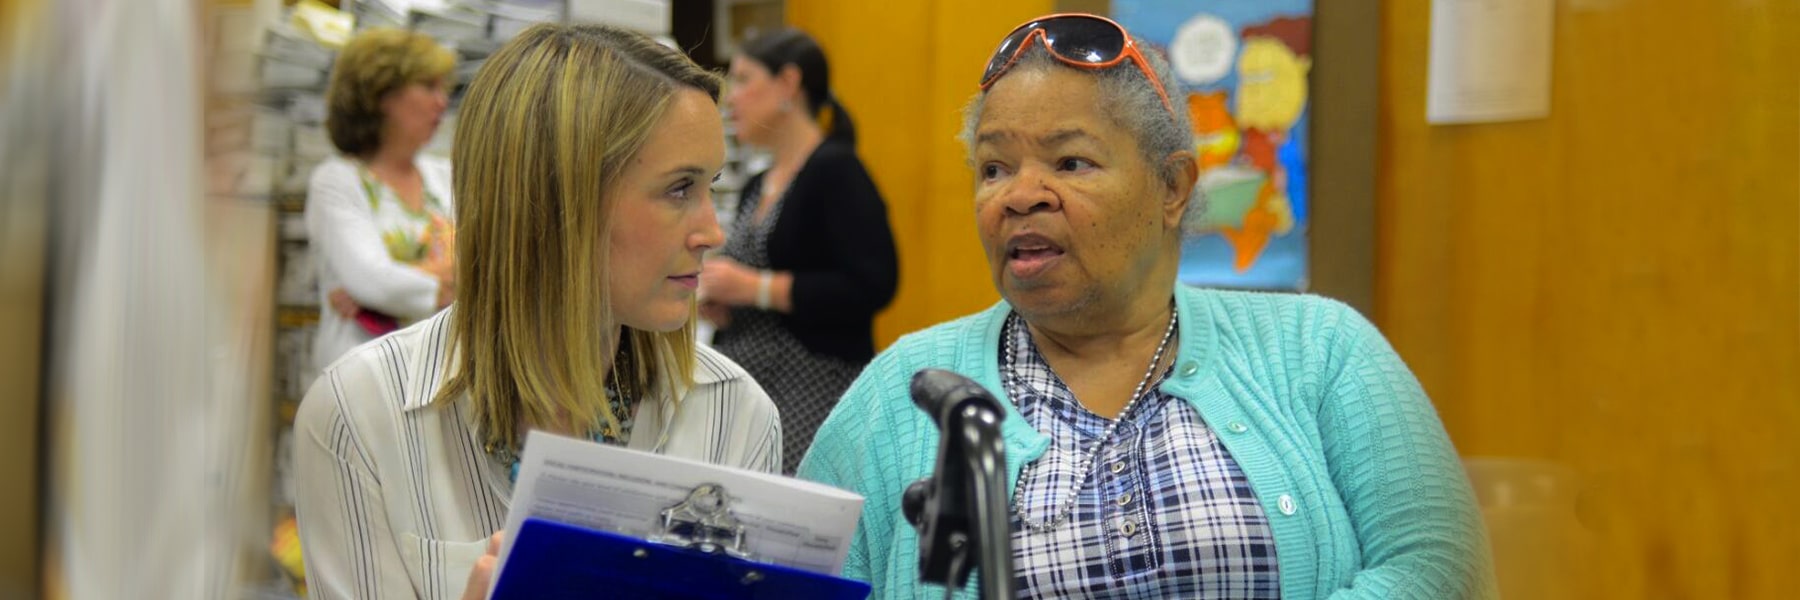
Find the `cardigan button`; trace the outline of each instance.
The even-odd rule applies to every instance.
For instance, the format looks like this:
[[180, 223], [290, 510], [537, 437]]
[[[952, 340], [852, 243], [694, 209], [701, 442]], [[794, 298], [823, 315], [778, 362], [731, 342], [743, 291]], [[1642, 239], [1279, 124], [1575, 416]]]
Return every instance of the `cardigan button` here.
[[1234, 421], [1227, 426], [1228, 430], [1233, 433], [1245, 433], [1248, 429], [1248, 427], [1242, 423]]
[[1297, 508], [1294, 500], [1290, 495], [1284, 494], [1279, 497], [1278, 502], [1279, 509], [1282, 514], [1290, 516], [1296, 513]]
[[1186, 363], [1182, 366], [1181, 373], [1182, 376], [1194, 376], [1198, 371], [1198, 365], [1191, 361]]

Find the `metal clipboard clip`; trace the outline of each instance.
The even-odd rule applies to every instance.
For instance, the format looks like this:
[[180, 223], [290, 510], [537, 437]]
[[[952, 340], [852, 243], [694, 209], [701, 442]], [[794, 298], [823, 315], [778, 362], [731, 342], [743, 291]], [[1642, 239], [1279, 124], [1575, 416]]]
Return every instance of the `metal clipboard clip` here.
[[722, 554], [745, 560], [753, 560], [745, 545], [746, 529], [731, 510], [732, 499], [721, 484], [706, 483], [694, 487], [684, 500], [660, 511], [661, 531], [648, 537], [648, 541], [691, 549], [711, 554]]

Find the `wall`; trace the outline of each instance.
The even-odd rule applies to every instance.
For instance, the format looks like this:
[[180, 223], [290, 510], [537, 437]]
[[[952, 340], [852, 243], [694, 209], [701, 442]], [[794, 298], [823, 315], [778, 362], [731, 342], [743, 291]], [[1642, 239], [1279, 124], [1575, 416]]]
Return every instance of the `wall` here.
[[1377, 319], [1436, 401], [1451, 434], [1465, 456], [1490, 455], [1542, 459], [1571, 467], [1580, 481], [1575, 511], [1584, 531], [1563, 538], [1579, 551], [1561, 583], [1570, 598], [1779, 598], [1800, 586], [1800, 526], [1791, 511], [1800, 483], [1800, 157], [1800, 4], [1791, 0], [1676, 1], [1672, 0], [1559, 0], [1556, 17], [1553, 109], [1549, 119], [1504, 124], [1429, 126], [1423, 122], [1431, 0], [1385, 2], [1379, 136]]
[[1374, 309], [1376, 140], [1379, 93], [1381, 14], [1357, 3], [1315, 2], [1313, 29], [1314, 52], [1310, 83], [1312, 122], [1310, 136], [1309, 256], [1308, 291], [1340, 300], [1371, 317]]
[[[976, 90], [975, 80], [998, 39], [1021, 22], [1049, 12], [1110, 13], [1109, 0], [1015, 0], [967, 5], [940, 0], [899, 3], [845, 3], [822, 0], [789, 0], [785, 6], [789, 21], [818, 37], [833, 64], [834, 86], [857, 120], [861, 153], [886, 197], [901, 256], [901, 286], [894, 304], [876, 320], [877, 342], [883, 346], [905, 333], [978, 310], [998, 300], [974, 234], [971, 173], [964, 163], [964, 149], [953, 137], [961, 128], [960, 109]], [[1313, 235], [1313, 290], [1368, 310], [1372, 302], [1372, 195], [1376, 53], [1379, 14], [1330, 3], [1319, 10], [1318, 47], [1331, 53], [1318, 59], [1315, 141], [1317, 222]]]
[[[1791, 0], [1738, 0], [1706, 4], [1671, 0], [1558, 0], [1553, 113], [1549, 119], [1501, 124], [1429, 127], [1423, 119], [1430, 0], [1394, 0], [1380, 14], [1376, 187], [1375, 317], [1432, 395], [1463, 454], [1537, 459], [1571, 468], [1579, 492], [1571, 504], [1579, 529], [1542, 538], [1544, 556], [1569, 557], [1553, 587], [1565, 597], [1642, 598], [1781, 597], [1800, 583], [1800, 527], [1786, 507], [1800, 490], [1800, 360], [1800, 66], [1800, 7]], [[817, 35], [833, 61], [837, 91], [859, 122], [862, 154], [887, 198], [903, 260], [900, 297], [877, 321], [879, 341], [978, 309], [996, 299], [972, 232], [969, 176], [954, 134], [982, 62], [1001, 34], [1056, 3], [1018, 0], [968, 6], [937, 0], [906, 3], [840, 3], [827, 0], [789, 0], [789, 21]], [[1523, 532], [1501, 527], [1494, 533], [1505, 551]]]
[[975, 92], [982, 67], [1001, 37], [1021, 22], [1050, 11], [1051, 0], [1003, 0], [967, 4], [945, 0], [923, 0], [916, 2], [838, 2], [831, 0], [788, 0], [786, 8], [790, 23], [816, 36], [830, 59], [835, 90], [857, 123], [860, 153], [885, 197], [901, 259], [901, 282], [896, 300], [876, 321], [877, 344], [884, 346], [902, 334], [981, 309], [998, 300], [975, 234], [972, 199], [972, 171], [965, 166], [963, 146], [954, 137], [961, 127], [960, 108]]

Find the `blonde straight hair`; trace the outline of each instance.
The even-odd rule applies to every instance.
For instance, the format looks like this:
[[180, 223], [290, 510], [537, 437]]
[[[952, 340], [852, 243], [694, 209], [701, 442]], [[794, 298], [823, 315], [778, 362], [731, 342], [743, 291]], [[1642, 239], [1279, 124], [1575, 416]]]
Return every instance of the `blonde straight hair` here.
[[658, 333], [623, 327], [612, 312], [606, 274], [610, 259], [607, 240], [614, 224], [612, 189], [682, 88], [698, 88], [719, 99], [719, 77], [696, 66], [686, 56], [637, 33], [606, 26], [542, 24], [527, 29], [490, 56], [471, 81], [459, 112], [452, 156], [457, 232], [457, 299], [451, 317], [452, 375], [434, 402], [449, 404], [466, 394], [470, 412], [489, 451], [519, 449], [523, 426], [621, 427], [609, 407], [606, 390], [609, 381], [631, 400], [677, 396], [692, 383], [696, 320], [691, 306], [687, 324], [678, 331]]

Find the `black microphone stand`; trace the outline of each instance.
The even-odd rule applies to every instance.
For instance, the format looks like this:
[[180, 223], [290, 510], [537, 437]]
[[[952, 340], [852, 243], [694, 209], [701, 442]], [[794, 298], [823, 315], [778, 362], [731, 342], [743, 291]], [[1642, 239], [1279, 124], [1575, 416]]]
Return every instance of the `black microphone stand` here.
[[945, 585], [948, 597], [966, 583], [972, 571], [979, 566], [981, 600], [1009, 600], [1015, 596], [1004, 448], [999, 426], [1006, 414], [997, 400], [976, 382], [948, 371], [929, 369], [915, 373], [910, 389], [914, 403], [936, 419], [941, 435], [934, 475], [909, 485], [902, 499], [903, 514], [919, 533], [921, 581]]

